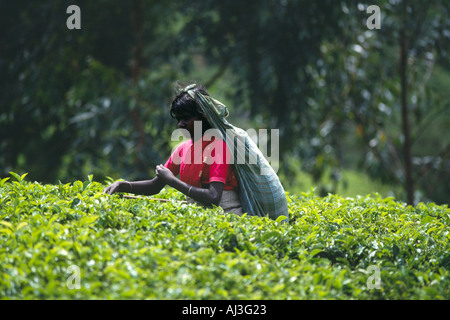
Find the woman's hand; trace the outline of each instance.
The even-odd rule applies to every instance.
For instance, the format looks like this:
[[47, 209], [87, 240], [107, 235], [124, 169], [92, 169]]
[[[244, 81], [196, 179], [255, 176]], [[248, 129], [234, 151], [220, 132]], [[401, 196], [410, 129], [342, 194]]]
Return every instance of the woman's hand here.
[[[103, 191], [104, 194], [112, 194], [116, 192], [128, 192], [129, 188], [130, 190], [129, 182], [123, 181], [116, 181], [108, 187], [106, 187]], [[127, 186], [124, 185], [128, 185], [128, 189]]]
[[157, 165], [155, 171], [158, 178], [162, 180], [165, 184], [170, 185], [171, 185], [171, 183], [175, 177], [172, 172], [161, 164], [159, 165]]

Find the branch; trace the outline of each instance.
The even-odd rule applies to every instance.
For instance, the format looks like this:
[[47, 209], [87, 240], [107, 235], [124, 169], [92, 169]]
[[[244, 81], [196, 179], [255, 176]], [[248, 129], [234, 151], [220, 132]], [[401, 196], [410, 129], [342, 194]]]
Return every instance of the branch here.
[[208, 88], [212, 86], [225, 72], [228, 67], [229, 63], [229, 59], [225, 59], [215, 74], [205, 83], [205, 87]]
[[[124, 198], [132, 199], [147, 200], [152, 200], [162, 202], [171, 202], [174, 200], [170, 199], [153, 198], [151, 197], [140, 197], [128, 195], [123, 195]], [[179, 200], [175, 200], [182, 203], [188, 203], [187, 201]]]

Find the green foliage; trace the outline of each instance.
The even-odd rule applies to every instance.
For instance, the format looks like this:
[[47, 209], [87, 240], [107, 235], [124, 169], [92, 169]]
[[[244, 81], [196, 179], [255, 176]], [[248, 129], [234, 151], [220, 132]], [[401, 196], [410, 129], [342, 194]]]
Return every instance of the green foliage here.
[[[53, 185], [28, 182], [23, 176], [11, 173], [17, 181], [1, 180], [0, 188], [0, 296], [6, 299], [450, 299], [450, 258], [449, 235], [450, 211], [446, 206], [420, 203], [416, 208], [378, 195], [353, 198], [330, 196], [322, 198], [315, 196], [313, 191], [296, 196], [288, 194], [290, 220], [288, 224], [262, 218], [224, 214], [220, 208], [208, 209], [182, 203], [183, 195], [171, 189], [164, 189], [159, 196], [174, 201], [160, 202], [148, 199], [126, 199], [119, 195], [102, 195], [103, 185], [94, 181], [92, 175], [85, 181]], [[371, 265], [380, 269], [380, 288], [369, 289]], [[78, 266], [80, 289], [72, 287], [71, 266]]]

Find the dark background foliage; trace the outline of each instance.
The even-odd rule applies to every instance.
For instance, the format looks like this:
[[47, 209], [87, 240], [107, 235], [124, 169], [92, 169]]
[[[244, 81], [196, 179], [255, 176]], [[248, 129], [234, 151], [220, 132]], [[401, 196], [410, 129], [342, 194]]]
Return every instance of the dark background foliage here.
[[[308, 187], [301, 175], [306, 173], [311, 182], [322, 194], [333, 193], [354, 182], [346, 179], [343, 173], [349, 170], [393, 187], [397, 197], [413, 204], [423, 200], [446, 204], [450, 193], [449, 84], [450, 21], [448, 1], [387, 0], [370, 3], [346, 0], [296, 1], [285, 0], [243, 1], [131, 1], [22, 1], [0, 1], [0, 176], [8, 176], [10, 171], [30, 173], [27, 178], [51, 183], [81, 179], [92, 173], [99, 182], [106, 178], [146, 179], [152, 177], [154, 165], [166, 161], [173, 145], [170, 138], [175, 125], [167, 112], [176, 82], [195, 80], [204, 84], [211, 93], [230, 107], [230, 122], [245, 128], [276, 128], [280, 130], [280, 175], [287, 190], [298, 191]], [[81, 8], [81, 30], [68, 30], [66, 8], [74, 3]], [[381, 9], [381, 29], [369, 30], [365, 24], [370, 15], [365, 11], [373, 3]]]

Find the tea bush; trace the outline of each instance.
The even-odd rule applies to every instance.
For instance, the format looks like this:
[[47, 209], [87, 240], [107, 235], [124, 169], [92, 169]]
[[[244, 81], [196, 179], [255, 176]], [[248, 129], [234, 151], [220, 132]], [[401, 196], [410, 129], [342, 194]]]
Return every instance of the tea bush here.
[[288, 223], [255, 217], [226, 214], [219, 208], [210, 209], [180, 202], [185, 197], [174, 189], [164, 189], [157, 197], [174, 200], [163, 202], [148, 199], [129, 199], [119, 195], [102, 195], [105, 186], [91, 179], [67, 184], [47, 185], [26, 181], [24, 177], [11, 172], [12, 177], [0, 181], [0, 297], [4, 299], [450, 299], [450, 261], [449, 234], [450, 210], [445, 206], [422, 204], [412, 207], [376, 194], [352, 199], [331, 195], [320, 199], [311, 192], [288, 196], [290, 219]]

